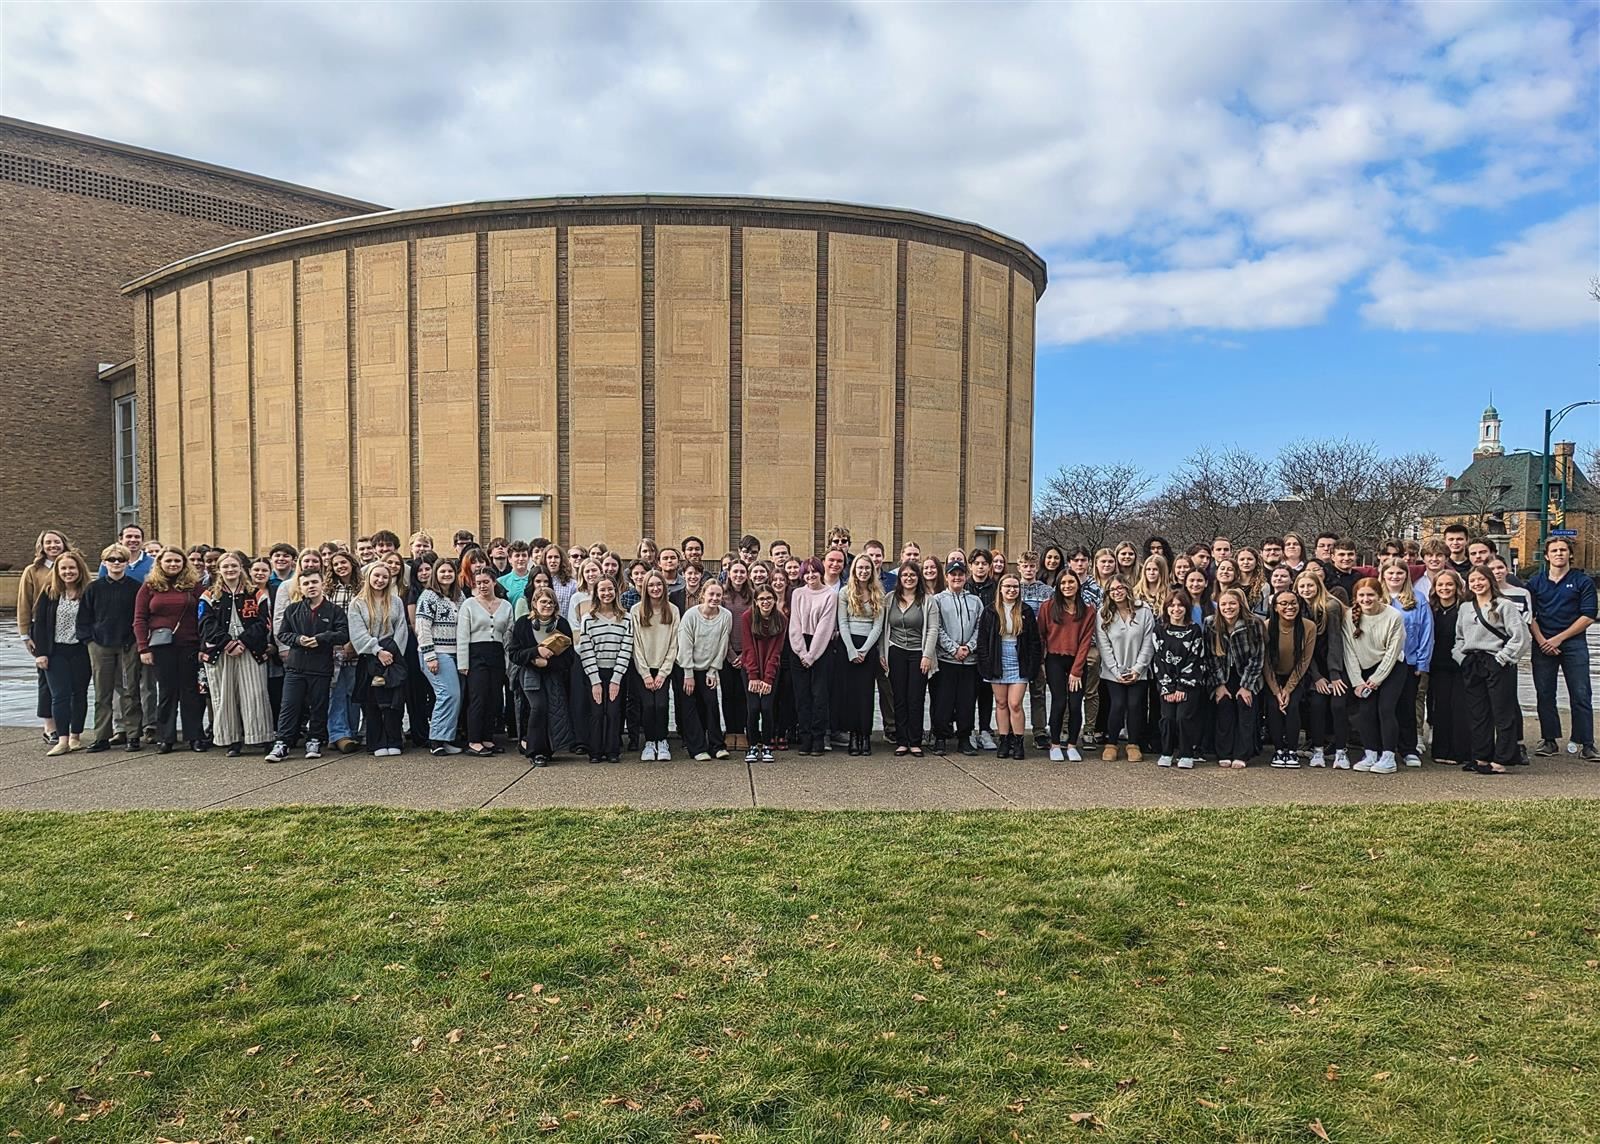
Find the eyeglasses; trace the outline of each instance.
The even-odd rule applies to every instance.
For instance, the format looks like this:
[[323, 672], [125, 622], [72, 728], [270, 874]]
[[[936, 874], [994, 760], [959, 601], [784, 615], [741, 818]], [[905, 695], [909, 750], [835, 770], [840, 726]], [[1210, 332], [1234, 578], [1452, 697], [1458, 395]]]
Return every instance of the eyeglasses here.
[[128, 562], [127, 558], [114, 556], [104, 558], [104, 562], [108, 564], [125, 564]]

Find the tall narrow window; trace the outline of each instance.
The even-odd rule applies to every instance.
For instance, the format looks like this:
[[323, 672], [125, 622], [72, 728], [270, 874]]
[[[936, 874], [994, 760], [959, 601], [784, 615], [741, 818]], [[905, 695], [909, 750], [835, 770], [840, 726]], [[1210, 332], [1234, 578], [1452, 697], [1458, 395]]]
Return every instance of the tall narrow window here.
[[137, 468], [135, 398], [131, 395], [117, 399], [115, 406], [115, 434], [114, 451], [117, 523], [119, 528], [138, 521]]

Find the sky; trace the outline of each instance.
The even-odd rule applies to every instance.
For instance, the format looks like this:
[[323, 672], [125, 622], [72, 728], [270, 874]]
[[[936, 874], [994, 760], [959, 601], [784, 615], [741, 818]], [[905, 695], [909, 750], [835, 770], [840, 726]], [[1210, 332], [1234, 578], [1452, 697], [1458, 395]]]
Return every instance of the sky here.
[[[468, 200], [581, 193], [680, 192], [812, 197], [906, 207], [978, 222], [1028, 243], [1047, 260], [1051, 279], [1038, 313], [1035, 487], [1061, 464], [1134, 460], [1159, 475], [1200, 444], [1272, 449], [1298, 436], [1355, 436], [1394, 451], [1432, 450], [1456, 472], [1466, 464], [1491, 392], [1508, 449], [1540, 447], [1544, 407], [1600, 397], [1600, 309], [1588, 289], [1600, 266], [1600, 6], [1593, 3], [870, 4], [817, 2], [769, 4], [0, 4], [0, 112], [402, 207]], [[1600, 443], [1600, 411], [1574, 413], [1559, 436]]]

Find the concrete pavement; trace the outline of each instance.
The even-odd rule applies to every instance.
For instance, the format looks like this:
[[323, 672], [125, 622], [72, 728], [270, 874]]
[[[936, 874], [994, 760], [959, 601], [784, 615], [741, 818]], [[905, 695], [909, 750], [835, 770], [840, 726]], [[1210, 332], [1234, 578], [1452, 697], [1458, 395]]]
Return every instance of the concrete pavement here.
[[227, 758], [220, 752], [111, 752], [46, 758], [36, 728], [0, 727], [0, 810], [210, 809], [306, 805], [369, 805], [440, 809], [627, 806], [645, 809], [775, 808], [823, 810], [896, 810], [1055, 809], [1425, 802], [1566, 797], [1600, 799], [1600, 767], [1564, 754], [1501, 777], [1479, 776], [1430, 763], [1388, 776], [1322, 770], [1274, 771], [1263, 762], [1244, 771], [1223, 771], [1212, 765], [1185, 772], [1123, 761], [1054, 764], [1032, 750], [1023, 762], [958, 756], [895, 759], [881, 746], [871, 758], [853, 758], [839, 752], [820, 759], [780, 754], [776, 763], [745, 765], [741, 756], [720, 762], [623, 763], [603, 766], [566, 758], [547, 768], [533, 769], [519, 756], [437, 758], [420, 751], [381, 760], [364, 754], [266, 764], [258, 757]]

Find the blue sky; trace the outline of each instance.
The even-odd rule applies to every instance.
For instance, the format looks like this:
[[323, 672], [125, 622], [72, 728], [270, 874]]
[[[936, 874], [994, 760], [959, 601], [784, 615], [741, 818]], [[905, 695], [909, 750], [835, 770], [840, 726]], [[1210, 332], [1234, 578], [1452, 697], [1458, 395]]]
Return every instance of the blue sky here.
[[[1596, 3], [1472, 0], [1449, 3], [811, 3], [655, 4], [7, 4], [0, 7], [0, 111], [403, 207], [474, 199], [628, 191], [743, 193], [897, 205], [979, 222], [1029, 243], [1049, 262], [1052, 282], [1039, 307], [1035, 486], [1061, 463], [1136, 458], [1158, 474], [1201, 442], [1272, 448], [1297, 435], [1353, 436], [1464, 465], [1491, 388], [1511, 447], [1538, 447], [1542, 407], [1600, 396], [1600, 308], [1586, 293], [1600, 266], [1600, 33]], [[1600, 419], [1591, 412], [1562, 427], [1584, 445], [1600, 440]]]

